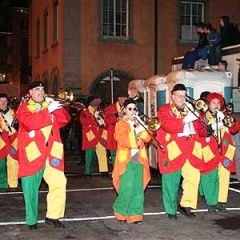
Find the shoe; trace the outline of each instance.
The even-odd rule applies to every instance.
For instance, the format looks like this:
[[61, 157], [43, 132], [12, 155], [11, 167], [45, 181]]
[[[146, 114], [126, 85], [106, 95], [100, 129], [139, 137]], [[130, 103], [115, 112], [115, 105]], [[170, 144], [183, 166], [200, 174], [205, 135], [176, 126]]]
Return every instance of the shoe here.
[[29, 229], [32, 230], [37, 230], [37, 224], [32, 224], [34, 225], [28, 225]]
[[118, 222], [121, 223], [125, 223], [127, 221], [125, 220], [121, 220], [117, 219]]
[[65, 225], [60, 222], [59, 219], [51, 219], [46, 217], [45, 219], [45, 223], [49, 225], [51, 225], [56, 228], [65, 228]]
[[84, 176], [88, 179], [91, 178], [92, 175], [91, 174], [87, 174]]
[[217, 210], [220, 211], [227, 211], [227, 210], [223, 205], [222, 203], [218, 203], [216, 207]]
[[108, 172], [101, 172], [101, 177], [104, 178], [109, 179], [110, 177]]
[[216, 213], [217, 211], [217, 205], [210, 205], [212, 206], [208, 206], [208, 213], [213, 214], [211, 213]]
[[184, 215], [184, 216], [189, 217], [191, 218], [197, 216], [195, 214], [191, 212], [189, 207], [183, 207], [180, 205], [178, 205], [178, 212], [179, 212]]
[[171, 220], [177, 220], [177, 215], [175, 214], [168, 214], [168, 218]]
[[139, 224], [142, 224], [142, 221], [136, 221], [132, 223], [137, 225]]

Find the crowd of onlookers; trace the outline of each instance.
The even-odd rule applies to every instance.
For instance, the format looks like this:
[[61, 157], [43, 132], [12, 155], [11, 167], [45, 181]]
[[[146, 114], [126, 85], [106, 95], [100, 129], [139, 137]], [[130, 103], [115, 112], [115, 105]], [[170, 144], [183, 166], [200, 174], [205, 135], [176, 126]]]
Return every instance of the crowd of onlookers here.
[[189, 51], [184, 55], [184, 59], [182, 67], [184, 69], [193, 68], [197, 68], [201, 65], [207, 64], [211, 66], [217, 65], [222, 59], [222, 48], [238, 44], [240, 44], [240, 33], [239, 29], [237, 25], [231, 22], [229, 16], [221, 16], [219, 19], [219, 27], [220, 25], [219, 31], [213, 27], [211, 23], [205, 23], [201, 22], [197, 24], [196, 29], [196, 33], [198, 34], [199, 38], [197, 46]]

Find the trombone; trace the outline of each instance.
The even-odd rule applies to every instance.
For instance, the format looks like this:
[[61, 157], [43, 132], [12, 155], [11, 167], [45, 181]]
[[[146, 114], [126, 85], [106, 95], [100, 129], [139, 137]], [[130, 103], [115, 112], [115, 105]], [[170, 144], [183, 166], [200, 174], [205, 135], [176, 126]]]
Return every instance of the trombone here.
[[74, 97], [74, 95], [72, 91], [70, 89], [66, 88], [61, 88], [56, 98], [55, 95], [50, 94], [46, 94], [45, 96], [51, 98], [56, 101], [58, 101], [63, 105], [67, 107], [75, 108], [76, 109], [85, 109], [86, 107], [83, 103], [79, 102], [77, 102], [73, 101]]
[[[200, 98], [196, 100], [193, 98], [187, 95], [185, 105], [190, 112], [194, 114], [206, 130], [214, 137], [217, 142], [219, 142], [219, 140], [217, 136], [213, 133], [211, 128], [203, 121], [199, 118], [199, 116], [195, 113], [194, 109], [195, 111], [196, 110], [200, 113], [205, 113], [207, 112], [209, 108], [208, 103], [205, 99], [201, 98]], [[188, 106], [187, 102], [193, 105], [194, 110], [192, 110], [192, 108]]]
[[[165, 152], [163, 145], [159, 142], [153, 134], [152, 132], [156, 132], [161, 126], [161, 122], [159, 118], [157, 117], [151, 117], [151, 118], [146, 115], [140, 111], [138, 112], [142, 115], [141, 116], [137, 115], [134, 115], [134, 119], [146, 130], [147, 130], [151, 137], [153, 141], [153, 144], [157, 147], [159, 147], [162, 152]], [[146, 122], [145, 122], [140, 118], [143, 117], [147, 119]]]

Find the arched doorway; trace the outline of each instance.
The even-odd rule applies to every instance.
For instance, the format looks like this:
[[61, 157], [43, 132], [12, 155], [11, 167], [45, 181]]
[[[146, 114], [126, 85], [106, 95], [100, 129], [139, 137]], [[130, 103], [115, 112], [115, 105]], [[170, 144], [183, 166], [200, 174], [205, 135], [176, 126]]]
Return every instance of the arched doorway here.
[[117, 97], [122, 96], [127, 96], [128, 94], [128, 83], [134, 78], [124, 71], [111, 69], [111, 70], [105, 72], [98, 76], [94, 82], [91, 89], [91, 94], [95, 96], [99, 97], [103, 100], [108, 102], [109, 103], [117, 101]]

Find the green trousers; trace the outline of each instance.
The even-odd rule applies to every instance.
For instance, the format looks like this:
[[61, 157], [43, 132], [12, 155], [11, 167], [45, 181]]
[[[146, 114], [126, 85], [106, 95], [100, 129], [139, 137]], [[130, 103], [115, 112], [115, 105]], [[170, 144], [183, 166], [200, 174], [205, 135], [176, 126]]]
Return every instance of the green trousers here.
[[2, 159], [0, 159], [0, 189], [7, 189], [8, 187], [7, 175], [7, 171], [6, 158]]
[[112, 165], [114, 167], [115, 160], [116, 156], [116, 151], [114, 150], [110, 150], [110, 153]]
[[217, 205], [218, 201], [219, 186], [218, 169], [219, 168], [217, 168], [212, 171], [206, 174], [201, 174], [200, 181], [200, 187], [202, 194], [205, 198], [206, 202], [208, 206], [212, 206]]
[[38, 219], [38, 215], [39, 195], [39, 188], [41, 184], [43, 176], [44, 171], [43, 167], [40, 171], [33, 175], [28, 176], [24, 177], [21, 178], [22, 187], [24, 195], [25, 205], [26, 221], [27, 225], [32, 225], [37, 223]]
[[169, 214], [173, 215], [177, 213], [178, 194], [181, 177], [181, 172], [180, 170], [175, 172], [166, 174], [162, 174], [162, 185], [163, 205], [166, 213]]
[[120, 179], [120, 185], [118, 193], [118, 195], [113, 206], [114, 212], [124, 216], [128, 216], [143, 215], [144, 211], [144, 200], [143, 177], [143, 166], [137, 162], [130, 161], [127, 166], [126, 170]]

